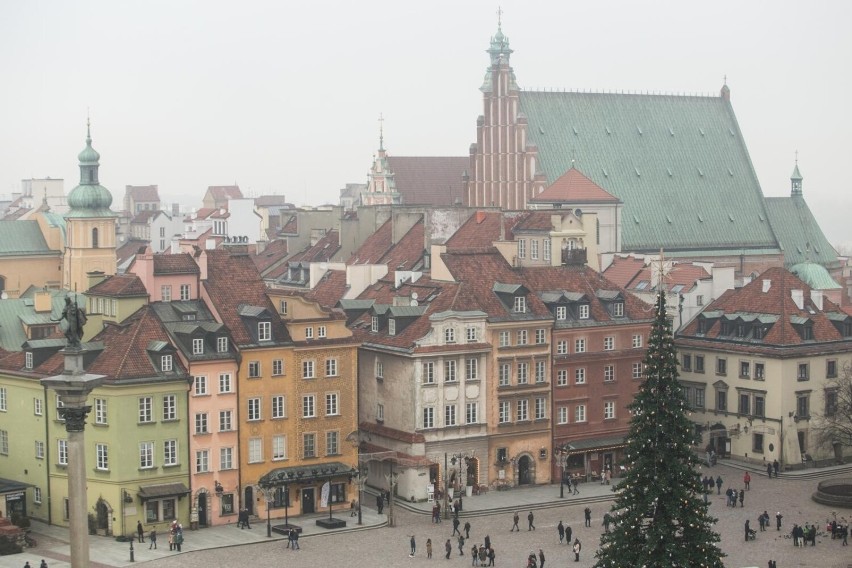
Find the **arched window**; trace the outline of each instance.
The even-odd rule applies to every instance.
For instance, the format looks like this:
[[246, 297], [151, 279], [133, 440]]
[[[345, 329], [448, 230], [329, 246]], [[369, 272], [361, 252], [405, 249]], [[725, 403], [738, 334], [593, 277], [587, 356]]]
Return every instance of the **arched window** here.
[[93, 227], [92, 232], [92, 248], [98, 248], [99, 244], [98, 236], [98, 229]]

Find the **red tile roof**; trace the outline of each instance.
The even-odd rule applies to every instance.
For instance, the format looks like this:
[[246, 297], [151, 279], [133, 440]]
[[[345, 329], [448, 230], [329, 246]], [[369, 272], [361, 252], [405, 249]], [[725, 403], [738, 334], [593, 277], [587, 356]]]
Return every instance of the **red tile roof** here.
[[86, 294], [116, 297], [148, 296], [146, 288], [139, 277], [134, 274], [117, 274], [108, 277], [101, 282], [93, 286], [86, 292]]
[[402, 203], [406, 205], [419, 205], [450, 206], [462, 203], [466, 183], [463, 178], [470, 166], [470, 157], [410, 157], [388, 156], [389, 169], [393, 172], [396, 187], [402, 198]]
[[513, 240], [512, 228], [529, 213], [527, 212], [507, 212], [477, 211], [447, 240], [446, 244], [448, 251], [452, 249], [480, 249], [492, 247], [495, 241], [504, 240]]
[[295, 254], [288, 258], [288, 262], [328, 262], [340, 250], [339, 231], [335, 229], [330, 229], [313, 245], [308, 246], [302, 251]]
[[343, 297], [349, 288], [346, 281], [346, 272], [343, 270], [328, 270], [323, 276], [312, 290], [308, 291], [305, 295], [308, 299], [315, 301], [325, 308], [330, 308], [336, 305]]
[[424, 223], [422, 219], [413, 225], [411, 229], [379, 259], [379, 264], [387, 264], [389, 271], [398, 270], [410, 270], [419, 268], [424, 255], [425, 246]]
[[143, 210], [136, 214], [131, 220], [131, 224], [141, 224], [146, 225], [150, 222], [151, 218], [155, 216], [160, 211], [152, 210]]
[[[401, 441], [409, 443], [421, 443], [425, 442], [425, 438], [422, 433], [412, 432], [407, 432], [392, 428], [379, 424], [368, 422], [363, 422], [358, 426], [361, 430], [387, 438]], [[368, 450], [372, 452], [381, 451], [385, 449], [378, 446], [373, 446], [373, 449]]]
[[134, 202], [138, 203], [143, 202], [155, 202], [159, 203], [160, 200], [158, 192], [158, 185], [136, 186], [128, 185], [126, 188], [126, 192]]
[[388, 219], [385, 223], [380, 226], [374, 233], [367, 238], [364, 242], [352, 255], [347, 261], [348, 265], [357, 264], [377, 264], [380, 260], [388, 251], [392, 244], [392, 220]]
[[296, 235], [298, 234], [298, 215], [291, 215], [286, 221], [280, 231], [281, 234]]
[[208, 192], [217, 204], [223, 205], [230, 199], [240, 199], [244, 197], [239, 187], [235, 185], [229, 186], [208, 186]]
[[[681, 286], [687, 291], [694, 287], [697, 280], [706, 279], [710, 277], [709, 273], [702, 267], [689, 263], [675, 263], [667, 274], [666, 281], [666, 291], [669, 292], [676, 286]], [[651, 267], [646, 266], [638, 273], [627, 288], [632, 290], [640, 282], [645, 281], [649, 282], [647, 290], [656, 289], [657, 283], [653, 281], [653, 272]]]
[[[553, 211], [540, 210], [538, 211], [531, 211], [519, 217], [517, 222], [514, 226], [513, 233], [517, 233], [531, 231], [550, 231], [554, 229], [552, 219]], [[569, 213], [566, 211], [562, 211], [558, 214], [564, 214]]]
[[136, 254], [143, 252], [148, 245], [150, 241], [138, 239], [129, 239], [116, 249], [117, 264], [120, 265], [122, 264]]
[[625, 257], [616, 255], [608, 268], [602, 273], [606, 278], [621, 287], [626, 288], [632, 284], [635, 284], [636, 277], [645, 265], [644, 260], [638, 259], [632, 256]]
[[153, 255], [154, 275], [174, 274], [200, 274], [199, 267], [189, 253], [178, 253], [176, 254], [159, 254]]
[[610, 202], [619, 204], [620, 200], [599, 186], [576, 169], [572, 167], [539, 194], [529, 200], [535, 202], [539, 201], [569, 203], [573, 204]]
[[262, 275], [267, 276], [263, 273], [272, 267], [285, 260], [288, 254], [288, 244], [286, 240], [282, 239], [276, 239], [269, 242], [262, 252], [252, 254], [252, 260]]

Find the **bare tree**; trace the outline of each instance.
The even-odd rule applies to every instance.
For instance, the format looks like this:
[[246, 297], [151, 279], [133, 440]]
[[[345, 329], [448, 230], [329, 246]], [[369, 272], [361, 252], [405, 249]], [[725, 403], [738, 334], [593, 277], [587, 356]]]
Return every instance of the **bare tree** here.
[[813, 431], [817, 444], [824, 448], [832, 448], [837, 452], [839, 446], [852, 446], [852, 363], [846, 361], [842, 366], [836, 377], [827, 379], [824, 391], [824, 404], [821, 412], [812, 412]]

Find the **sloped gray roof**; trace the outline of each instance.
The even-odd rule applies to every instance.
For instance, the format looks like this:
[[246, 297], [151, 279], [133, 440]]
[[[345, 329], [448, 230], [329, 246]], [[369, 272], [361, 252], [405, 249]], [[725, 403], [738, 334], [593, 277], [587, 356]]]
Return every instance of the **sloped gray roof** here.
[[59, 255], [60, 251], [51, 250], [48, 246], [37, 221], [25, 220], [18, 220], [14, 221], [0, 220], [0, 256], [41, 255]]

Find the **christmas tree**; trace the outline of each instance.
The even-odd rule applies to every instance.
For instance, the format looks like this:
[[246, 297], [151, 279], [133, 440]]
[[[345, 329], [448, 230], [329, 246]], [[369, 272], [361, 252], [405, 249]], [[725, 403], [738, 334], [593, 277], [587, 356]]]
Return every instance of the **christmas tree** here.
[[697, 468], [699, 461], [691, 448], [695, 435], [694, 427], [688, 418], [688, 407], [678, 380], [677, 359], [670, 320], [666, 316], [665, 295], [661, 292], [656, 300], [655, 315], [644, 363], [644, 380], [632, 404], [628, 407], [633, 415], [627, 439], [626, 458], [628, 469], [610, 513], [616, 521], [614, 530], [601, 536], [601, 547], [596, 554], [596, 568], [629, 567], [665, 568], [678, 567], [723, 567], [723, 553], [718, 549], [719, 535], [712, 530], [716, 519], [710, 516], [704, 498], [704, 490]]

